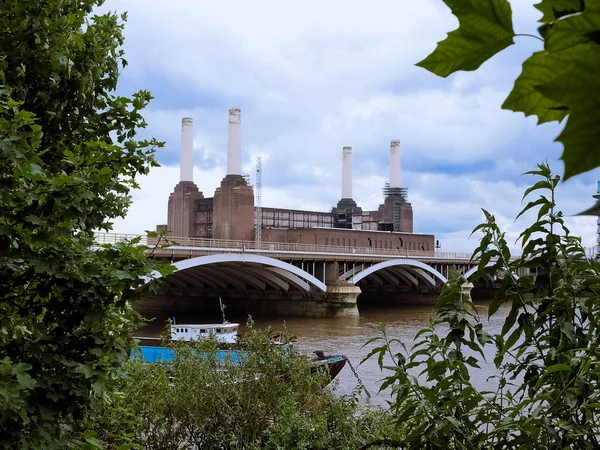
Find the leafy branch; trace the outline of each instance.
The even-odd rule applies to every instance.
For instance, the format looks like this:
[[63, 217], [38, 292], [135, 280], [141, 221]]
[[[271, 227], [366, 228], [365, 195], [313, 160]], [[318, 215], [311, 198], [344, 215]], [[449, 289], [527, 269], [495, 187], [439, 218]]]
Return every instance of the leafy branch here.
[[522, 71], [502, 106], [506, 109], [538, 117], [538, 123], [567, 120], [562, 132], [556, 139], [564, 145], [562, 157], [565, 167], [564, 180], [600, 166], [600, 97], [589, 93], [600, 91], [600, 6], [600, 0], [541, 0], [535, 7], [543, 14], [538, 36], [514, 33], [512, 21], [512, 11], [508, 0], [443, 0], [460, 22], [458, 29], [450, 32], [445, 40], [439, 42], [435, 51], [417, 64], [439, 76], [446, 77], [455, 72], [476, 70], [487, 60], [514, 43], [514, 36], [531, 36], [543, 42], [545, 48], [534, 53], [524, 61]]

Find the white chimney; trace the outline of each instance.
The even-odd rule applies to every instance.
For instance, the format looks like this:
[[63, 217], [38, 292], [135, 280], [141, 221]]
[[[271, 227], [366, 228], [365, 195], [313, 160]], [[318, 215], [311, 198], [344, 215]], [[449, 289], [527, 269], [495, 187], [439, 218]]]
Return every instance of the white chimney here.
[[345, 199], [345, 198], [350, 199], [352, 198], [352, 147], [344, 147], [343, 150], [342, 175], [342, 198]]
[[390, 188], [401, 188], [401, 166], [400, 141], [391, 141], [390, 156]]
[[193, 118], [182, 118], [182, 129], [180, 161], [180, 181], [193, 181]]
[[227, 174], [228, 175], [241, 175], [241, 112], [238, 108], [229, 110], [228, 133]]

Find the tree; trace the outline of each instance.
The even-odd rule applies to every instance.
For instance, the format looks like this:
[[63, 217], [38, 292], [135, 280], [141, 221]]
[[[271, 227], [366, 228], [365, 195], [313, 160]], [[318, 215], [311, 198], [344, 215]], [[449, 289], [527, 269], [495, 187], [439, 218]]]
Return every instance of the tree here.
[[[565, 167], [564, 179], [600, 166], [600, 97], [594, 93], [600, 92], [600, 0], [542, 0], [535, 6], [542, 14], [539, 36], [529, 36], [543, 42], [543, 49], [532, 54], [523, 64], [523, 68], [502, 108], [538, 117], [538, 124], [566, 119], [564, 128], [556, 140], [564, 144], [563, 160]], [[512, 12], [508, 0], [444, 0], [459, 21], [459, 28], [449, 33], [447, 39], [438, 43], [436, 50], [417, 65], [443, 77], [460, 70], [475, 70], [483, 63], [496, 54], [514, 43], [514, 37], [524, 35], [515, 33], [512, 22]]]
[[122, 29], [126, 17], [109, 13], [93, 16], [94, 8], [101, 5], [103, 0], [0, 0], [0, 214], [0, 442], [7, 448], [61, 448], [73, 439], [72, 424], [84, 425], [100, 404], [110, 401], [112, 388], [131, 349], [129, 331], [139, 319], [130, 307], [131, 301], [149, 293], [155, 286], [140, 279], [155, 269], [168, 270], [148, 260], [138, 242], [97, 247], [94, 241], [94, 231], [111, 229], [111, 219], [124, 215], [130, 202], [129, 191], [137, 186], [136, 177], [156, 165], [153, 155], [160, 142], [134, 140], [138, 129], [147, 126], [140, 112], [152, 98], [146, 90], [127, 98], [115, 94], [120, 66], [124, 66]]

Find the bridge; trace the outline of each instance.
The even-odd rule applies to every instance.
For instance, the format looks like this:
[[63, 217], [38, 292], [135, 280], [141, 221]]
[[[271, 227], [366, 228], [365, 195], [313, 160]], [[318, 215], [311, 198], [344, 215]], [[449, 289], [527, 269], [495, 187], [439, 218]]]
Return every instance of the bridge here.
[[[391, 303], [433, 301], [454, 270], [468, 278], [475, 273], [477, 262], [471, 261], [471, 253], [388, 249], [365, 247], [333, 246], [290, 243], [225, 240], [179, 237], [168, 237], [168, 241], [159, 242], [159, 238], [142, 235], [111, 233], [97, 233], [96, 238], [98, 245], [122, 242], [136, 238], [151, 249], [147, 252], [154, 258], [168, 259], [176, 268], [175, 274], [166, 277], [157, 295], [141, 302], [139, 310], [199, 311], [215, 311], [221, 296], [231, 311], [258, 314], [296, 315], [314, 317], [343, 317], [358, 315], [357, 300], [364, 302], [379, 302], [383, 299]], [[491, 288], [494, 281], [490, 276], [480, 282]]]

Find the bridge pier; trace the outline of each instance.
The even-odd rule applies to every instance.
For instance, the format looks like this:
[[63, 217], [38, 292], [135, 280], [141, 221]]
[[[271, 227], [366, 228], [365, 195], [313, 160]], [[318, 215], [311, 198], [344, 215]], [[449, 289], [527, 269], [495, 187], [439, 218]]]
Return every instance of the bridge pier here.
[[339, 317], [359, 317], [359, 313], [357, 305], [358, 296], [361, 294], [361, 290], [358, 286], [339, 280], [327, 285], [327, 290], [325, 294], [324, 317], [336, 318]]

